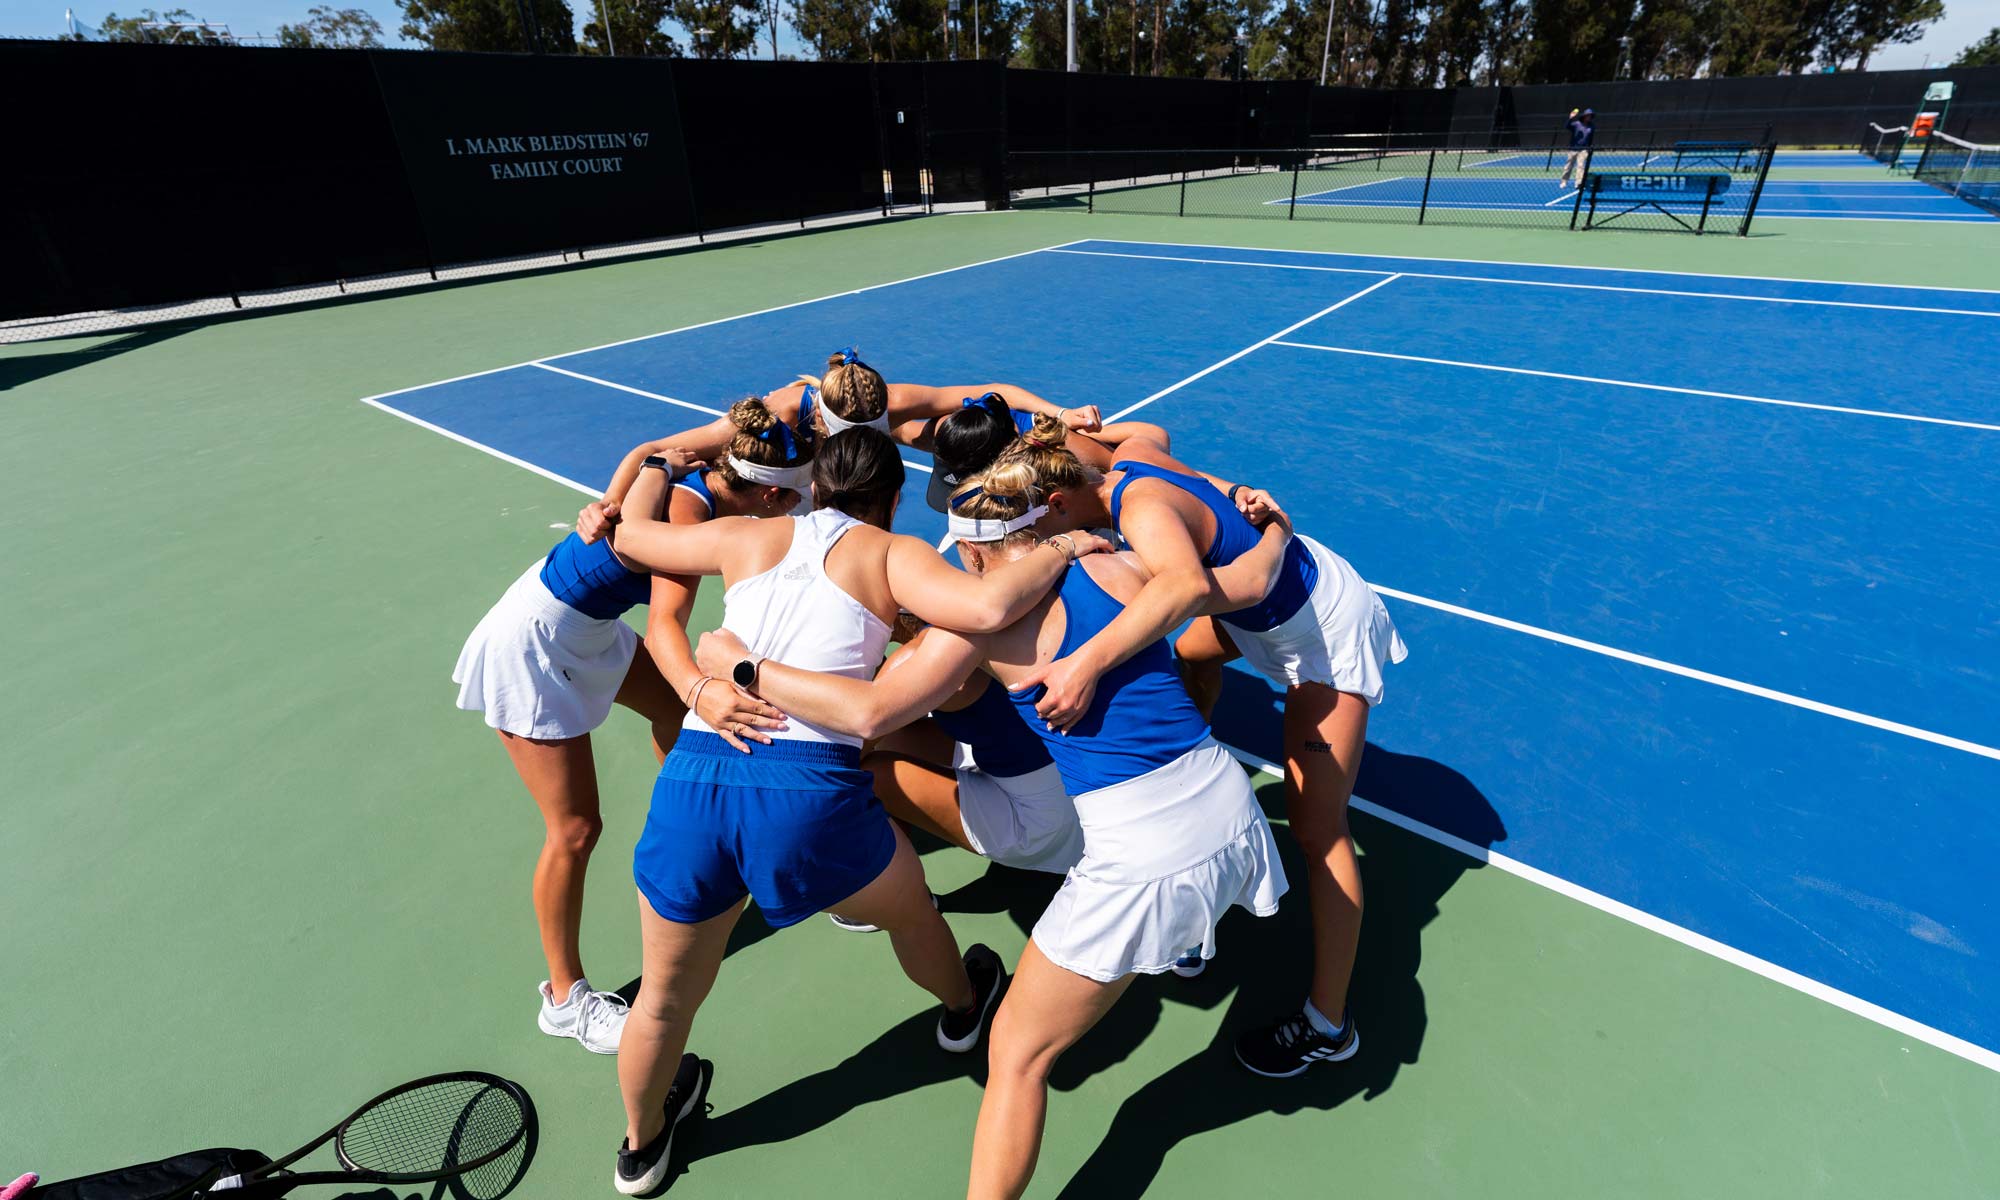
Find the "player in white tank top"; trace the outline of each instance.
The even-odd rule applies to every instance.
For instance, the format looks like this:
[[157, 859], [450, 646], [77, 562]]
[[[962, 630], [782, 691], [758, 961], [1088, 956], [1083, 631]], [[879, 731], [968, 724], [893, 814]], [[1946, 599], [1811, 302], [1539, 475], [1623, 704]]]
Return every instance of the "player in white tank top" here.
[[[614, 1182], [623, 1193], [646, 1192], [663, 1177], [674, 1122], [696, 1103], [673, 1088], [694, 1015], [720, 967], [728, 937], [747, 897], [755, 896], [768, 923], [781, 928], [830, 907], [889, 932], [904, 972], [947, 1006], [937, 1028], [940, 1046], [955, 1053], [973, 1049], [1005, 973], [996, 954], [977, 945], [960, 960], [952, 934], [932, 905], [916, 853], [874, 800], [871, 777], [858, 769], [858, 741], [796, 724], [745, 755], [704, 727], [689, 725], [664, 764], [635, 860], [645, 955], [641, 989], [627, 1026], [619, 1063], [628, 1124]], [[932, 624], [974, 632], [1003, 628], [1040, 601], [1074, 556], [1074, 547], [1109, 548], [1098, 538], [1035, 551], [1003, 570], [975, 578], [949, 565], [924, 541], [887, 533], [903, 481], [903, 464], [887, 435], [858, 427], [828, 437], [815, 457], [813, 484], [817, 510], [801, 518], [672, 525], [628, 515], [655, 511], [665, 480], [650, 470], [635, 484], [616, 538], [620, 557], [664, 575], [724, 575], [726, 620], [753, 647], [844, 674], [873, 675], [899, 604]], [[734, 681], [704, 677], [695, 688], [732, 687]], [[752, 685], [758, 659], [742, 664]], [[703, 1087], [697, 1070], [683, 1088]]]

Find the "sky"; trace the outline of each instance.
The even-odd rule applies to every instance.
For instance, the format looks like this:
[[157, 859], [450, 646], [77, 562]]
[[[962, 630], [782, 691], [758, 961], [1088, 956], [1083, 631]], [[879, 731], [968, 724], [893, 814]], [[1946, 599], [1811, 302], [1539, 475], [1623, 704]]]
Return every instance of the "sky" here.
[[[84, 0], [77, 17], [94, 27], [108, 10], [129, 14], [147, 6], [158, 8], [186, 7], [204, 19], [227, 23], [237, 35], [274, 34], [280, 24], [302, 20], [306, 9], [316, 2], [365, 8], [381, 22], [389, 45], [403, 44], [396, 32], [401, 16], [392, 0], [129, 0]], [[1922, 42], [1882, 49], [1870, 62], [1871, 69], [1914, 69], [1930, 63], [1946, 62], [2000, 24], [2000, 0], [1946, 0], [1946, 16], [1930, 28]], [[65, 5], [61, 0], [0, 0], [0, 36], [57, 36], [63, 32]], [[796, 37], [780, 23], [780, 51], [799, 55], [804, 50]], [[582, 22], [585, 9], [594, 0], [571, 0]]]

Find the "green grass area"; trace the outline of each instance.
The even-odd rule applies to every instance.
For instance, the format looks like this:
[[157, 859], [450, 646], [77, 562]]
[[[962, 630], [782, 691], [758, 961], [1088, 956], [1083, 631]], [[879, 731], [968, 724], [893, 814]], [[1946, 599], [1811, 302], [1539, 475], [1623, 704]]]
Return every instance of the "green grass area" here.
[[[9, 687], [0, 692], [6, 970], [0, 976], [0, 1179], [31, 1168], [56, 1177], [208, 1144], [285, 1150], [389, 1083], [437, 1069], [483, 1067], [523, 1081], [542, 1110], [541, 1154], [522, 1197], [605, 1195], [621, 1122], [613, 1064], [534, 1030], [533, 986], [542, 973], [526, 888], [541, 822], [488, 730], [452, 705], [451, 665], [464, 634], [523, 566], [546, 549], [584, 497], [356, 402], [363, 395], [1074, 239], [1098, 237], [1968, 286], [2000, 280], [2000, 227], [1787, 221], [1750, 240], [1022, 213], [944, 217], [844, 229], [140, 333], [0, 348], [7, 471], [0, 472], [0, 593]], [[1201, 980], [1147, 979], [1061, 1069], [1035, 1195], [1209, 1197], [1257, 1191], [1405, 1196], [2000, 1196], [2000, 1076], [1380, 823], [1358, 818], [1371, 904], [1355, 1005], [1366, 1043], [1356, 1063], [1283, 1083], [1250, 1080], [1218, 1044], [1297, 995], [1305, 974], [1299, 896], [1273, 921], [1227, 920], [1216, 965]], [[934, 1050], [927, 1000], [897, 974], [887, 943], [814, 921], [773, 936], [746, 927], [697, 1028], [696, 1047], [718, 1063], [714, 1109], [676, 1196], [941, 1196], [962, 1190], [980, 1071]], [[608, 820], [587, 903], [585, 957], [599, 986], [624, 984], [639, 967], [629, 863], [654, 774], [642, 726], [621, 710], [596, 738]], [[958, 933], [1013, 958], [1051, 885], [938, 849], [926, 861]]]

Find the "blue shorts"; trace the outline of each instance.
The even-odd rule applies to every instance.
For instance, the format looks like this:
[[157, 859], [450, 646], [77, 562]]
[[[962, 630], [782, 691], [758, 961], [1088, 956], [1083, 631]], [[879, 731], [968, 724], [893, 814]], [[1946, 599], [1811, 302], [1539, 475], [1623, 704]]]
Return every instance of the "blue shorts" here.
[[696, 923], [720, 915], [747, 894], [755, 899], [767, 923], [775, 929], [797, 923], [858, 892], [888, 868], [896, 847], [894, 831], [873, 792], [873, 776], [858, 768], [858, 750], [841, 744], [781, 739], [743, 754], [711, 732], [684, 729], [660, 770], [645, 827], [634, 852], [634, 882], [659, 916], [679, 923]]

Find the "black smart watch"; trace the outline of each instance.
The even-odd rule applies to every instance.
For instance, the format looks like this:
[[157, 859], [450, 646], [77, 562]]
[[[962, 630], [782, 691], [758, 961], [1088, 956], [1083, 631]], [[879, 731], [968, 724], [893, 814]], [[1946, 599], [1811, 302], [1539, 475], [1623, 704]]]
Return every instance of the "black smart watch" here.
[[642, 468], [654, 468], [666, 471], [671, 479], [673, 475], [673, 467], [666, 458], [658, 455], [653, 455], [645, 458], [642, 463]]
[[733, 667], [732, 678], [735, 684], [746, 691], [754, 689], [762, 659], [755, 657], [748, 657], [738, 661]]

